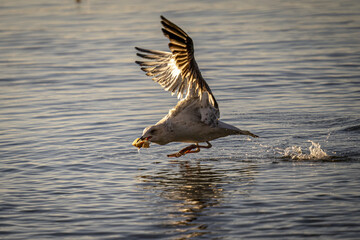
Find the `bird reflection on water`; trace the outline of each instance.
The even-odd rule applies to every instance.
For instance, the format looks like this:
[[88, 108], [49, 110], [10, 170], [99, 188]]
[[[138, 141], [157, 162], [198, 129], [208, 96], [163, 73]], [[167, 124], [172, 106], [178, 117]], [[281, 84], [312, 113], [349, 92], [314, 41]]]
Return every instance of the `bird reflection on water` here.
[[[143, 188], [148, 191], [156, 194], [151, 194], [150, 201], [158, 206], [161, 224], [167, 228], [176, 235], [180, 239], [188, 239], [193, 237], [206, 235], [212, 232], [214, 227], [219, 228], [216, 224], [216, 216], [212, 216], [211, 208], [221, 204], [225, 193], [226, 195], [233, 194], [224, 190], [228, 181], [243, 181], [245, 186], [254, 181], [254, 169], [250, 166], [245, 169], [216, 169], [212, 163], [208, 161], [178, 161], [170, 161], [166, 168], [158, 169], [150, 175], [143, 175], [139, 176]], [[243, 190], [236, 189], [239, 191], [243, 194]]]

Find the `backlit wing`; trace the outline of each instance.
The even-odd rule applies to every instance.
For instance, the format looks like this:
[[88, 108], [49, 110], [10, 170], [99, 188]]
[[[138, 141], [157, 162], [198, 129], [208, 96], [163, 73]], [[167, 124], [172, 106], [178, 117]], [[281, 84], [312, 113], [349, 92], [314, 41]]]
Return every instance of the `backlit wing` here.
[[150, 50], [136, 47], [139, 52], [137, 55], [149, 61], [136, 61], [136, 63], [140, 65], [142, 70], [145, 71], [147, 76], [152, 76], [154, 81], [159, 83], [166, 91], [170, 91], [173, 95], [176, 93], [179, 98], [187, 98], [198, 97], [202, 100], [206, 94], [205, 99], [217, 112], [216, 116], [219, 117], [218, 109], [218, 105], [208, 85], [202, 76], [194, 57], [194, 49], [192, 39], [179, 27], [162, 16], [161, 17], [161, 22], [163, 26], [162, 30], [164, 34], [170, 41], [169, 46], [171, 53], [167, 52]]

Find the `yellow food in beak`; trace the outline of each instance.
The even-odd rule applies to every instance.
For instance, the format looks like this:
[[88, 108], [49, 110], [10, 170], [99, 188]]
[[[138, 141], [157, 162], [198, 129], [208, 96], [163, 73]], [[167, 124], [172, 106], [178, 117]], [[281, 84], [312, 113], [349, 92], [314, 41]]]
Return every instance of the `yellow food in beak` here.
[[138, 138], [134, 140], [132, 144], [134, 146], [140, 149], [141, 148], [149, 148], [150, 146], [150, 142], [146, 139], [142, 140], [139, 138]]

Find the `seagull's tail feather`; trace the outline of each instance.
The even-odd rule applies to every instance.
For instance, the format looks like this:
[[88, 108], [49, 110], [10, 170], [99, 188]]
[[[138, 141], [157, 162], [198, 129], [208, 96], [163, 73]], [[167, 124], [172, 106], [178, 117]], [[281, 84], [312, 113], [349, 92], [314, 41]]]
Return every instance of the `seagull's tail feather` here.
[[241, 130], [239, 128], [238, 135], [248, 135], [255, 138], [256, 138], [260, 137], [256, 135], [250, 132], [251, 131]]
[[223, 122], [219, 120], [218, 123], [218, 127], [223, 128], [221, 129], [226, 129], [226, 131], [230, 132], [230, 135], [247, 135], [252, 137], [257, 138], [258, 136], [254, 134], [249, 131], [245, 130], [242, 130], [236, 127], [229, 124]]

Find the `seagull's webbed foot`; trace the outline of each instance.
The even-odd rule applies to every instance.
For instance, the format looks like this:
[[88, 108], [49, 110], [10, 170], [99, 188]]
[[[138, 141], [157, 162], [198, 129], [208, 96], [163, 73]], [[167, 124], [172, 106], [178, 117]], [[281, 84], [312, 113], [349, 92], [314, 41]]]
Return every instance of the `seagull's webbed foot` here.
[[[200, 151], [200, 149], [197, 144], [193, 144], [191, 145], [190, 145], [184, 148], [178, 152], [177, 153], [166, 155], [169, 157], [175, 157], [177, 158], [184, 155], [188, 153], [195, 153]], [[192, 150], [195, 149], [197, 150]]]
[[[200, 148], [211, 148], [212, 146], [210, 142], [206, 141], [206, 143], [209, 145], [205, 146], [202, 146], [197, 143], [195, 144], [190, 145], [180, 150], [179, 152], [172, 154], [166, 155], [169, 157], [175, 157], [177, 158], [189, 153], [195, 153], [200, 152]], [[194, 149], [196, 150], [193, 150]]]

